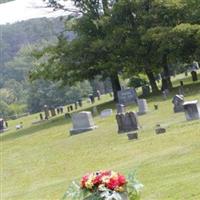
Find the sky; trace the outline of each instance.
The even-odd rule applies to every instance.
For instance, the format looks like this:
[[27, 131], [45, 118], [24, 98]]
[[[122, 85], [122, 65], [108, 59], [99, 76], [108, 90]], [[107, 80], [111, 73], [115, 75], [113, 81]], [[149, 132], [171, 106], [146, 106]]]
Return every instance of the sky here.
[[[41, 0], [17, 0], [6, 3], [0, 4], [0, 24], [14, 23], [20, 21], [26, 20], [34, 18], [47, 17], [55, 17], [63, 15], [67, 15], [69, 13], [62, 11], [53, 11], [53, 9], [51, 8], [45, 8], [45, 5], [43, 1]], [[73, 8], [73, 7], [72, 3], [68, 0], [66, 3], [66, 7], [69, 8]]]

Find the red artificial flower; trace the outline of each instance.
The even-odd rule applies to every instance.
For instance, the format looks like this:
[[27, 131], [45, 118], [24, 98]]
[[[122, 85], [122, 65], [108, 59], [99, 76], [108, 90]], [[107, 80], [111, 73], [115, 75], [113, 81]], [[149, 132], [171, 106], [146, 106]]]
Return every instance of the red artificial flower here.
[[92, 182], [93, 182], [93, 184], [97, 186], [101, 184], [102, 182], [101, 177], [102, 179], [102, 175], [100, 174], [98, 174]]
[[119, 186], [119, 184], [118, 179], [114, 178], [110, 178], [109, 181], [106, 186], [107, 186], [108, 189], [113, 190], [117, 187]]
[[89, 175], [88, 174], [84, 176], [83, 176], [81, 180], [81, 187], [84, 188], [86, 187], [85, 184], [88, 180]]
[[118, 180], [119, 186], [122, 186], [126, 184], [126, 180], [124, 176], [119, 174], [118, 176]]

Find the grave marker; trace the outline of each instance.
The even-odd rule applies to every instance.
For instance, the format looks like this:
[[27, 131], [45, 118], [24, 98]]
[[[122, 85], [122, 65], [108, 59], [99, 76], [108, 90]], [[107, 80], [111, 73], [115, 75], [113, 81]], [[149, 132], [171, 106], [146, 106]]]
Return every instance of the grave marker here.
[[91, 113], [92, 112], [88, 112], [84, 111], [79, 113], [75, 113], [72, 115], [72, 119], [73, 127], [70, 131], [70, 133], [71, 135], [76, 134], [83, 132], [92, 130], [96, 128], [96, 127], [93, 120]]
[[136, 103], [138, 98], [135, 89], [131, 88], [130, 89], [126, 89], [119, 91], [118, 92], [118, 98], [119, 104], [130, 105], [128, 104]]

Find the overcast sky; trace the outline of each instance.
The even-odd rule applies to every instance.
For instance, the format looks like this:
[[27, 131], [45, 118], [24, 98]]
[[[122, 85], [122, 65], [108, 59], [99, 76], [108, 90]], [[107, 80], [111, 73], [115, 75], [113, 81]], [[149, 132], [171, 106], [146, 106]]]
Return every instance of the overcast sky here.
[[[0, 24], [12, 23], [16, 23], [14, 22], [25, 20], [33, 18], [48, 17], [54, 17], [64, 15], [68, 14], [67, 13], [62, 11], [53, 11], [52, 8], [45, 8], [45, 5], [43, 1], [41, 0], [17, 0], [6, 3], [0, 4]], [[72, 7], [72, 3], [68, 0], [66, 3], [68, 8], [70, 8]]]

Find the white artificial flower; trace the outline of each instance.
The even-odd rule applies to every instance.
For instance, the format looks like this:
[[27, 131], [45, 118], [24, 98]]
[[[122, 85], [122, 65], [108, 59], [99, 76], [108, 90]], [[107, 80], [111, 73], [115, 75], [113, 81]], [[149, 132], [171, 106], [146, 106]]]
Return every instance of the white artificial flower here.
[[103, 192], [99, 195], [106, 200], [123, 200], [120, 194], [114, 191], [108, 190], [107, 190]]

